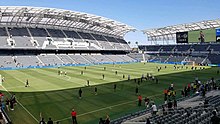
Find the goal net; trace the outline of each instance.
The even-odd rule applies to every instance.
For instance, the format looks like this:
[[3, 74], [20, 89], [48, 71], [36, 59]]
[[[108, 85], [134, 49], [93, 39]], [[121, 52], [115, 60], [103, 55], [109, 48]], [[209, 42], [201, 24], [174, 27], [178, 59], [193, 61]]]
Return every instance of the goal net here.
[[194, 66], [196, 66], [195, 63], [195, 61], [182, 61], [182, 64]]

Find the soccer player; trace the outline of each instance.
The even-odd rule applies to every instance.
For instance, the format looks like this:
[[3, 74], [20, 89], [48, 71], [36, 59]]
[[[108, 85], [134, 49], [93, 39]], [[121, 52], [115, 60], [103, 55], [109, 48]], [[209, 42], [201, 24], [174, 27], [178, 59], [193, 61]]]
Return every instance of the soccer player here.
[[90, 86], [90, 82], [91, 81], [87, 80], [87, 86]]
[[95, 95], [97, 95], [97, 87], [95, 86], [94, 92], [95, 90]]
[[143, 73], [141, 77], [143, 80], [145, 78]]
[[87, 68], [85, 65], [84, 69], [86, 70]]
[[79, 92], [79, 99], [83, 98], [82, 97], [82, 89], [80, 87]]
[[75, 110], [73, 108], [71, 114], [72, 118], [72, 122], [73, 124], [77, 124], [76, 116], [77, 114]]
[[85, 74], [83, 73], [85, 72], [81, 71], [81, 75]]
[[159, 67], [158, 69], [158, 73], [160, 71]]
[[29, 87], [29, 85], [30, 87], [29, 82], [27, 78], [25, 87]]
[[104, 81], [105, 76], [106, 75], [102, 74], [103, 79]]
[[4, 75], [2, 78], [2, 82], [6, 81], [5, 80]]
[[114, 85], [114, 93], [116, 90], [117, 85], [115, 83]]
[[125, 76], [124, 73], [122, 77], [124, 80]]
[[117, 75], [117, 73], [119, 72], [115, 71], [115, 75]]
[[106, 70], [106, 67], [104, 67], [104, 70]]
[[159, 81], [157, 77], [156, 79], [156, 83], [157, 85]]
[[128, 75], [128, 80], [130, 80], [130, 75]]
[[219, 74], [219, 70], [217, 70], [217, 74]]
[[64, 73], [65, 77], [67, 74], [66, 70]]
[[58, 75], [60, 75], [60, 70], [58, 70]]
[[139, 90], [137, 86], [135, 90], [136, 95], [138, 95]]
[[138, 83], [139, 86], [140, 84], [140, 80], [139, 78], [137, 83]]

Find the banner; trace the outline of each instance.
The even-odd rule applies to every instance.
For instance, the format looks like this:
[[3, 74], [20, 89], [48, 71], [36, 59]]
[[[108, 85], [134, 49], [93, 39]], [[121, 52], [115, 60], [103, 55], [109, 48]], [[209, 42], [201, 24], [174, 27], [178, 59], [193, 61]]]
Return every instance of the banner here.
[[216, 29], [216, 41], [219, 42], [220, 42], [220, 28]]
[[176, 35], [176, 42], [179, 43], [188, 43], [188, 32], [177, 32]]

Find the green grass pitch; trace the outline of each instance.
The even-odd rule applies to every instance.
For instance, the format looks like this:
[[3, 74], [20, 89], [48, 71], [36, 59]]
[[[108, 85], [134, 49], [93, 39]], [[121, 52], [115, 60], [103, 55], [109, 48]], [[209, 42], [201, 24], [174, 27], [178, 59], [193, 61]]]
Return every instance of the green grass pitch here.
[[[58, 68], [38, 69], [30, 69], [16, 70], [0, 71], [0, 74], [5, 77], [5, 81], [0, 88], [1, 91], [4, 92], [6, 97], [9, 97], [9, 93], [15, 93], [18, 101], [14, 111], [7, 112], [15, 124], [37, 124], [41, 114], [47, 121], [50, 116], [55, 121], [60, 120], [60, 124], [71, 124], [70, 112], [74, 107], [78, 114], [77, 119], [80, 124], [97, 124], [100, 117], [105, 118], [106, 114], [110, 115], [111, 120], [138, 110], [146, 109], [144, 106], [138, 107], [136, 101], [137, 97], [135, 93], [135, 88], [139, 86], [139, 92], [144, 97], [146, 96], [153, 100], [157, 103], [161, 103], [163, 100], [163, 90], [169, 86], [173, 82], [178, 95], [180, 91], [187, 83], [194, 80], [198, 76], [200, 80], [205, 81], [213, 77], [218, 78], [216, 71], [218, 68], [205, 67], [205, 70], [195, 70], [193, 71], [189, 68], [185, 69], [174, 70], [173, 65], [169, 65], [150, 63], [142, 64], [144, 63], [132, 63], [134, 64], [111, 65], [107, 65], [87, 66], [87, 70], [83, 67], [60, 67], [60, 70], [67, 72], [67, 76], [58, 76]], [[135, 80], [127, 81], [127, 76], [130, 75], [131, 79], [136, 78], [140, 78], [142, 74], [151, 73], [159, 79], [159, 85], [151, 81], [145, 81], [140, 84], [140, 86], [133, 81]], [[83, 92], [82, 100], [78, 98], [78, 92], [80, 86]], [[98, 95], [94, 95], [94, 84], [98, 89]], [[25, 87], [27, 78], [29, 81], [30, 87]], [[113, 91], [113, 84], [117, 84], [116, 92]], [[161, 72], [157, 72], [157, 66], [162, 68]], [[90, 87], [86, 87], [87, 83], [87, 80], [90, 80]], [[102, 74], [105, 74], [105, 80], [102, 79]], [[80, 75], [81, 71], [85, 71], [83, 75]], [[121, 78], [124, 73], [125, 79]], [[119, 72], [116, 76], [115, 71]], [[106, 66], [106, 70], [102, 69]], [[167, 69], [163, 68], [167, 66]]]

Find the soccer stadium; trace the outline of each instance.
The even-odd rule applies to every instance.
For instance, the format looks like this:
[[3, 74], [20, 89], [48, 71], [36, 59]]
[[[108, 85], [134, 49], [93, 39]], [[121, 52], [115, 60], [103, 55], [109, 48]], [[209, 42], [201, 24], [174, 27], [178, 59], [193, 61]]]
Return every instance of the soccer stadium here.
[[150, 44], [138, 44], [134, 47], [124, 38], [128, 33], [140, 30], [128, 24], [98, 15], [64, 9], [45, 7], [21, 6], [0, 6], [0, 96], [1, 100], [0, 123], [3, 124], [118, 124], [220, 124], [220, 106], [220, 19], [201, 20], [196, 22], [179, 24], [174, 24], [169, 26], [141, 29]]

